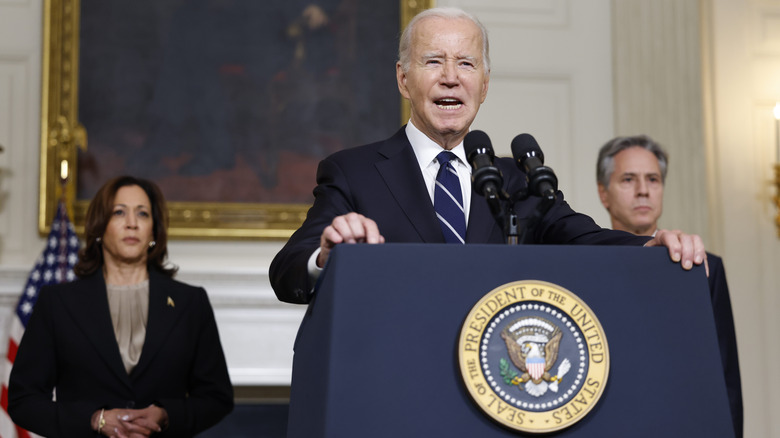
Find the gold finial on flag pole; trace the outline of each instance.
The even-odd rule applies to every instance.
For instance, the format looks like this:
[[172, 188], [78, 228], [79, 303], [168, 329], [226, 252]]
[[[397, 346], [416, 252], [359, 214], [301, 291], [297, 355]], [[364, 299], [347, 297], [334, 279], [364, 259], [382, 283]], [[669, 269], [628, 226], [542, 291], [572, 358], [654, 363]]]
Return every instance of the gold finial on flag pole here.
[[60, 201], [64, 204], [70, 216], [71, 207], [67, 201], [66, 191], [69, 173], [69, 167], [67, 159], [62, 159], [60, 163], [60, 174], [61, 196]]
[[[51, 200], [49, 214], [52, 219], [56, 212], [56, 203], [63, 202], [70, 218], [74, 217], [74, 206], [76, 194], [75, 184], [76, 180], [77, 154], [78, 149], [86, 150], [86, 130], [79, 124], [75, 125], [65, 117], [61, 115], [57, 117], [57, 125], [50, 130], [48, 142], [53, 154], [49, 172], [50, 180], [56, 187], [53, 191], [54, 196]], [[58, 179], [59, 184], [55, 183]]]

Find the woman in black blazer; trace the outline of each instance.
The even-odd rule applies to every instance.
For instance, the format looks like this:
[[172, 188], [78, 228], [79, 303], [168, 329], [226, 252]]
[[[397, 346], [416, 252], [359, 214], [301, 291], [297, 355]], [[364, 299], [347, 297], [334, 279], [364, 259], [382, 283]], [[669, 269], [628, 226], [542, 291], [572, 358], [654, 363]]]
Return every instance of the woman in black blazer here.
[[204, 289], [172, 280], [177, 268], [167, 266], [167, 208], [160, 190], [151, 182], [131, 177], [119, 177], [108, 182], [99, 190], [88, 209], [85, 229], [86, 245], [74, 270], [79, 279], [73, 282], [42, 288], [18, 350], [10, 378], [8, 411], [16, 424], [37, 434], [49, 437], [86, 437], [98, 434], [113, 437], [142, 437], [151, 436], [190, 437], [216, 424], [233, 409], [233, 392], [212, 309]]

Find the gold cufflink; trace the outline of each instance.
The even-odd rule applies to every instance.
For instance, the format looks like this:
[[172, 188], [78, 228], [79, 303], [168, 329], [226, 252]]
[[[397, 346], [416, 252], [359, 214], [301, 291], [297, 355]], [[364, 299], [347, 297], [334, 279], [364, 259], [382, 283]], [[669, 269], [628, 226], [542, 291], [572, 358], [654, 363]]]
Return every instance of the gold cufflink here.
[[167, 305], [171, 307], [175, 307], [175, 304], [171, 297], [169, 296], [167, 299]]

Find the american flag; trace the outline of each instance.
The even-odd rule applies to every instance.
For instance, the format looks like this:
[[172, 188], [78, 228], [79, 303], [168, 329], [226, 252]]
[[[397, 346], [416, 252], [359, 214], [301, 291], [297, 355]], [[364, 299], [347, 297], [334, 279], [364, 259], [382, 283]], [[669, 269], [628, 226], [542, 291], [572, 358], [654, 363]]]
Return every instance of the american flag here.
[[37, 261], [29, 276], [14, 313], [11, 317], [7, 356], [3, 367], [0, 421], [0, 438], [25, 438], [38, 436], [14, 425], [7, 413], [8, 401], [8, 384], [10, 372], [15, 358], [16, 352], [36, 302], [40, 288], [45, 285], [67, 282], [75, 279], [73, 268], [77, 261], [80, 243], [73, 226], [69, 220], [64, 204], [60, 202], [55, 219], [52, 224], [45, 249]]

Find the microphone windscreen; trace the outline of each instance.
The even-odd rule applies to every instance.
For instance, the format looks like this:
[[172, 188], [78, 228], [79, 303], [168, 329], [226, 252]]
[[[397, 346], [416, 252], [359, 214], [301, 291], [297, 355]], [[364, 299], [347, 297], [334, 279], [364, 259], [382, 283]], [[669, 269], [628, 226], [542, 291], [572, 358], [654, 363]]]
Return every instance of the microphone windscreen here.
[[534, 157], [538, 157], [543, 165], [544, 161], [544, 156], [538, 143], [532, 135], [525, 133], [516, 136], [511, 143], [511, 149], [514, 158], [522, 164], [527, 158]]
[[471, 160], [471, 155], [479, 149], [483, 149], [483, 152], [489, 153], [493, 157], [493, 151], [492, 144], [488, 136], [485, 132], [478, 130], [472, 130], [465, 136], [464, 143], [464, 148], [467, 159]]

